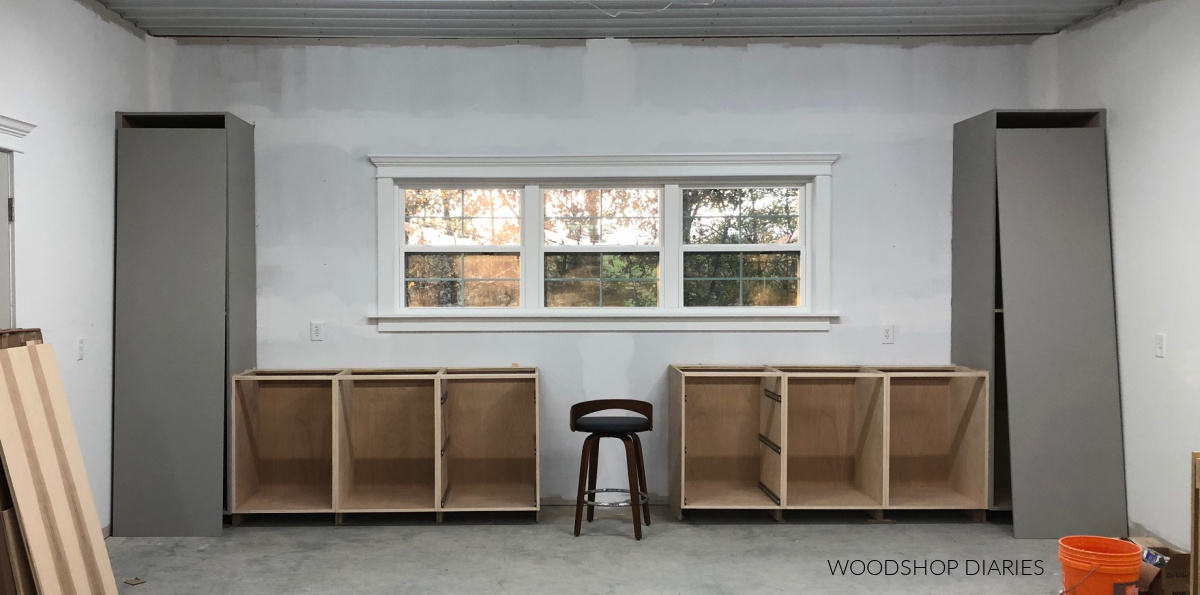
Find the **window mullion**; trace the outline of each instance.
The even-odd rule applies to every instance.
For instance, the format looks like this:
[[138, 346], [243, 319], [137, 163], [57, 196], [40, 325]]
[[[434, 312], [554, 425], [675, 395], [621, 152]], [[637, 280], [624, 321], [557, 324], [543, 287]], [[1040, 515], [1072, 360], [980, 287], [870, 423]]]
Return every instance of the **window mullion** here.
[[661, 286], [660, 305], [666, 308], [680, 308], [683, 304], [682, 293], [683, 283], [682, 279], [683, 241], [682, 233], [683, 221], [682, 192], [678, 184], [666, 184], [662, 196], [660, 231], [660, 282]]
[[521, 217], [521, 282], [522, 308], [538, 310], [544, 307], [544, 248], [543, 244], [544, 208], [541, 189], [538, 185], [525, 185], [524, 190]]

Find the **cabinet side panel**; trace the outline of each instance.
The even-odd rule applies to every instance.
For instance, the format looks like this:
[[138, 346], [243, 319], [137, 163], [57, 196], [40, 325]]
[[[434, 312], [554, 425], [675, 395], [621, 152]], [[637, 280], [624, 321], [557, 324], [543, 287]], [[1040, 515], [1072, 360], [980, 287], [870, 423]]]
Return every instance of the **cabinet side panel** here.
[[228, 117], [227, 131], [228, 163], [227, 200], [228, 204], [227, 277], [228, 288], [227, 301], [228, 315], [227, 319], [228, 373], [233, 374], [256, 367], [256, 275], [254, 130], [252, 126], [236, 118]]
[[682, 373], [678, 369], [670, 368], [669, 373], [670, 392], [669, 409], [669, 505], [678, 520], [682, 515], [683, 493], [682, 479], [683, 441], [682, 429], [684, 380]]
[[1004, 305], [1008, 403], [1012, 454], [1014, 529], [1016, 537], [1053, 538], [1075, 534], [1123, 536], [1128, 532], [1121, 410], [1118, 377], [1110, 230], [1104, 129], [1006, 129], [998, 132], [999, 218]]
[[993, 345], [992, 337], [995, 302], [996, 167], [994, 114], [990, 113], [956, 124], [954, 128], [952, 224], [952, 332], [951, 358], [953, 363], [984, 370], [991, 370]]
[[[982, 370], [994, 371], [995, 332], [997, 300], [996, 241], [996, 113], [990, 112], [954, 125], [952, 239], [952, 318], [951, 361], [956, 364]], [[992, 442], [988, 447], [989, 459], [988, 477], [1008, 472], [1007, 445]], [[989, 492], [989, 505], [995, 505], [995, 498]], [[994, 427], [990, 434], [997, 435]]]
[[223, 130], [187, 129], [122, 129], [118, 131], [114, 331], [113, 534], [120, 536], [218, 536], [222, 530], [224, 448], [227, 380], [225, 354], [226, 134]]

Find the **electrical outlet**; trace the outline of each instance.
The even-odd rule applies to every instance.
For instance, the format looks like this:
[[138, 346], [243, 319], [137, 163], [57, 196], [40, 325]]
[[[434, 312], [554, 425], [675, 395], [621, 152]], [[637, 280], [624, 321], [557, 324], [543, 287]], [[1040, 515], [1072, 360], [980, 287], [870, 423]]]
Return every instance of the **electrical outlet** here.
[[322, 322], [310, 322], [310, 341], [323, 341], [325, 336], [324, 323]]
[[886, 344], [895, 344], [895, 324], [888, 324], [882, 326], [881, 343]]
[[77, 361], [81, 361], [84, 360], [85, 354], [85, 342], [83, 338], [79, 338], [78, 342]]
[[1166, 338], [1165, 333], [1157, 333], [1155, 336], [1155, 357], [1160, 358], [1166, 358]]

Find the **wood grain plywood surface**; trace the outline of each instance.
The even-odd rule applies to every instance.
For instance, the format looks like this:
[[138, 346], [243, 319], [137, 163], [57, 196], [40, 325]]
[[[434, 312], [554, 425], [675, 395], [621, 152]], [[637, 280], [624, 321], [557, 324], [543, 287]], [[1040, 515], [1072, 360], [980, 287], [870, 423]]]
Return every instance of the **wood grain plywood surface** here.
[[0, 351], [0, 451], [11, 486], [17, 514], [38, 591], [47, 594], [117, 594], [116, 586], [79, 447], [52, 348], [46, 344]]

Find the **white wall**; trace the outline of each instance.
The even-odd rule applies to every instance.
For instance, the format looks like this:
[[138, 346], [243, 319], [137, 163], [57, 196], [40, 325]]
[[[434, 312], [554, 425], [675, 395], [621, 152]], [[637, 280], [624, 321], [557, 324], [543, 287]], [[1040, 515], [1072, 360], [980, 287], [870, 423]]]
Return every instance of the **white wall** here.
[[[1200, 288], [1200, 236], [1197, 232], [1200, 216], [1200, 117], [1196, 103], [1200, 93], [1200, 3], [1190, 0], [1162, 0], [1137, 3], [1085, 28], [1056, 36], [1059, 104], [1063, 107], [1104, 107], [1109, 109], [1109, 146], [1114, 261], [1130, 523], [1186, 548], [1189, 538], [1190, 498], [1190, 452], [1200, 450], [1200, 310], [1196, 306]], [[1154, 358], [1154, 333], [1165, 332], [1169, 339], [1166, 359]]]
[[[22, 144], [24, 152], [15, 157], [16, 220], [15, 228], [16, 324], [43, 328], [46, 342], [56, 344], [61, 372], [102, 524], [109, 524], [111, 480], [111, 398], [114, 200], [114, 112], [149, 108], [148, 44], [142, 37], [104, 19], [88, 7], [71, 0], [0, 0], [0, 114], [38, 125]], [[85, 339], [85, 360], [76, 361], [77, 340]]]
[[[945, 363], [949, 358], [951, 124], [989, 108], [1028, 106], [1028, 42], [991, 40], [953, 42], [650, 42], [600, 41], [561, 44], [411, 45], [246, 43], [232, 44], [181, 43], [155, 56], [156, 69], [166, 80], [172, 110], [228, 110], [256, 124], [260, 366], [536, 365], [543, 369], [543, 493], [550, 498], [574, 493], [581, 438], [567, 432], [567, 408], [576, 401], [602, 397], [647, 399], [656, 404], [659, 426], [646, 443], [651, 492], [666, 494], [666, 366], [671, 363]], [[375, 311], [375, 186], [367, 154], [560, 154], [783, 151], [842, 152], [834, 174], [833, 301], [843, 320], [829, 333], [753, 334], [448, 334], [424, 336], [379, 334], [364, 318]], [[602, 463], [602, 481], [621, 485], [624, 464], [611, 444]], [[327, 340], [316, 344], [306, 338], [310, 320], [327, 323]], [[879, 344], [882, 323], [896, 324], [896, 344]]]

